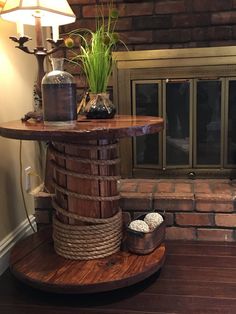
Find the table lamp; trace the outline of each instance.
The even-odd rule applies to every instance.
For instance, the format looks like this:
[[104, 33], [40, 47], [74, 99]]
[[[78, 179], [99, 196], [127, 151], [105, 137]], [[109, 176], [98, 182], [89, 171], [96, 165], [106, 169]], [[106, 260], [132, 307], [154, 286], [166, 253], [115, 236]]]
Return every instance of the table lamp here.
[[[44, 58], [60, 49], [64, 40], [59, 38], [59, 25], [65, 25], [74, 22], [76, 18], [71, 8], [66, 0], [7, 0], [3, 6], [1, 13], [1, 17], [6, 20], [14, 22], [17, 24], [17, 29], [18, 37], [11, 36], [10, 39], [19, 44], [15, 47], [29, 54], [34, 54], [37, 60], [38, 66], [38, 70], [37, 79], [35, 85], [35, 91], [39, 98], [39, 106], [38, 111], [26, 114], [25, 118], [26, 120], [32, 117], [39, 121], [42, 117], [41, 86], [41, 82], [44, 75]], [[36, 47], [32, 51], [24, 45], [32, 38], [30, 38], [24, 34], [24, 24], [29, 25], [35, 25]], [[43, 46], [42, 29], [43, 26], [52, 26], [52, 38], [46, 40], [51, 44], [52, 48], [48, 50]]]

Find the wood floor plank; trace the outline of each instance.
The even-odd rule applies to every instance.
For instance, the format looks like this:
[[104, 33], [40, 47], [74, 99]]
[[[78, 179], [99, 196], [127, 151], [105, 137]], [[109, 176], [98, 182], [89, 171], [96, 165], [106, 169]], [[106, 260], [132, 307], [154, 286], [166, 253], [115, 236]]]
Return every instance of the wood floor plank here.
[[236, 269], [219, 267], [207, 267], [209, 268], [203, 267], [194, 267], [178, 265], [179, 266], [173, 265], [165, 265], [162, 270], [161, 275], [163, 279], [167, 279], [186, 280], [197, 281], [208, 282], [210, 281], [215, 282], [236, 283]]
[[231, 242], [207, 241], [186, 240], [185, 240], [166, 240], [165, 242], [168, 247], [172, 247], [177, 246], [177, 247], [188, 246], [204, 246], [213, 247], [217, 246], [218, 247], [235, 247], [236, 249], [236, 242]]
[[204, 256], [202, 255], [209, 256], [227, 256], [236, 257], [236, 246], [232, 245], [233, 246], [225, 245], [208, 245], [201, 242], [201, 244], [195, 245], [194, 243], [192, 244], [188, 244], [184, 243], [181, 245], [169, 243], [167, 242], [166, 246], [169, 253], [169, 255], [199, 255]]
[[214, 264], [214, 267], [220, 267], [236, 269], [236, 255], [235, 257], [229, 256], [198, 256], [198, 258], [195, 257], [197, 256], [191, 255], [173, 255], [169, 254], [166, 259], [166, 265], [185, 266], [208, 268], [211, 268]]
[[23, 258], [29, 254], [38, 247], [49, 240], [51, 237], [52, 232], [51, 228], [47, 228], [42, 232], [41, 233], [39, 237], [37, 232], [31, 236], [31, 240], [27, 246], [21, 241], [16, 244], [19, 246], [19, 253], [18, 251], [16, 255], [14, 252], [14, 250], [13, 249], [11, 255], [10, 259], [13, 260], [15, 261], [13, 262], [18, 262]]
[[[233, 250], [236, 246], [212, 245], [204, 242], [198, 243], [195, 247], [193, 243], [185, 243], [181, 242], [167, 242], [167, 257], [166, 262], [161, 271], [144, 281], [132, 286], [110, 292], [87, 295], [61, 295], [43, 292], [33, 289], [17, 280], [13, 276], [9, 271], [3, 274], [0, 278], [0, 314], [7, 314], [91, 314], [211, 314], [236, 314], [236, 257]], [[217, 255], [214, 252], [214, 248], [218, 248]]]
[[[49, 306], [44, 308], [42, 313], [41, 308], [40, 308], [36, 306], [18, 306], [17, 311], [18, 312], [12, 312], [12, 306], [10, 305], [5, 305], [1, 308], [1, 314], [17, 313], [18, 314], [33, 314], [31, 313], [38, 314], [91, 314], [140, 314], [140, 311], [136, 311], [116, 310], [112, 309], [112, 310], [93, 308], [87, 309], [89, 308], [81, 308], [78, 312], [78, 309], [74, 308], [58, 308], [54, 309]], [[156, 311], [155, 314], [167, 314], [167, 312], [164, 312]], [[153, 314], [153, 312], [145, 312], [145, 314]], [[176, 314], [176, 312], [168, 312], [168, 314]]]
[[170, 279], [164, 279], [160, 276], [157, 282], [150, 286], [146, 288], [145, 293], [148, 294], [154, 294], [177, 295], [197, 297], [225, 298], [236, 298], [236, 283], [209, 282], [196, 281], [192, 281], [190, 277], [188, 280], [177, 280], [176, 278]]

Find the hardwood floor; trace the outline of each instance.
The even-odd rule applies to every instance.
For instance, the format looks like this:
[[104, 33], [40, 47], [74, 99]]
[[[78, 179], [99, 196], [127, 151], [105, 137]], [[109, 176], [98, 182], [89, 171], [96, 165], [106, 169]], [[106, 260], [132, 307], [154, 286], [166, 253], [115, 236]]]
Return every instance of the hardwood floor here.
[[166, 313], [207, 314], [232, 314], [236, 313], [236, 243], [192, 242], [185, 242], [177, 241], [175, 242], [167, 242], [167, 256], [165, 264], [161, 271], [143, 282], [133, 286], [107, 293], [103, 293], [88, 295], [63, 295], [41, 292], [23, 284], [14, 278], [9, 271], [5, 272], [0, 278], [0, 314], [62, 314], [85, 314], [89, 313], [106, 314], [149, 314], [153, 313], [160, 314]]

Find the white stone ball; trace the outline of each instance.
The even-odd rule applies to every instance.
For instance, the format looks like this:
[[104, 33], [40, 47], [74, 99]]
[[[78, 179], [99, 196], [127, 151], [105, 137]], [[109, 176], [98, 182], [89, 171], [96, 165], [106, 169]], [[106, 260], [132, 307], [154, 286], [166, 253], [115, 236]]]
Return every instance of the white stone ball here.
[[156, 228], [163, 222], [163, 218], [160, 214], [155, 212], [156, 213], [150, 213], [145, 216], [144, 220], [149, 227], [150, 231], [154, 230]]
[[149, 227], [146, 222], [145, 222], [142, 220], [136, 220], [132, 221], [129, 225], [129, 228], [133, 230], [146, 233], [150, 231], [149, 228]]

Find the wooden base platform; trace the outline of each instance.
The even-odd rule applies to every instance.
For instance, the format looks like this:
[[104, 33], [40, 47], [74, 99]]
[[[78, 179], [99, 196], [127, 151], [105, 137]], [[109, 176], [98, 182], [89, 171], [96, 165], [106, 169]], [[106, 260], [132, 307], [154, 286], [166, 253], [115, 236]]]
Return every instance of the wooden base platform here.
[[10, 261], [10, 266], [11, 270], [16, 277], [22, 281], [32, 286], [41, 290], [59, 293], [92, 293], [112, 290], [128, 286], [136, 283], [150, 276], [161, 268], [164, 262], [166, 253], [164, 243], [153, 252], [147, 255], [137, 255], [122, 251], [108, 257], [100, 259], [85, 261], [81, 261], [69, 260], [59, 256], [55, 253], [51, 236], [51, 230], [42, 231], [32, 235], [16, 244], [12, 251]]

